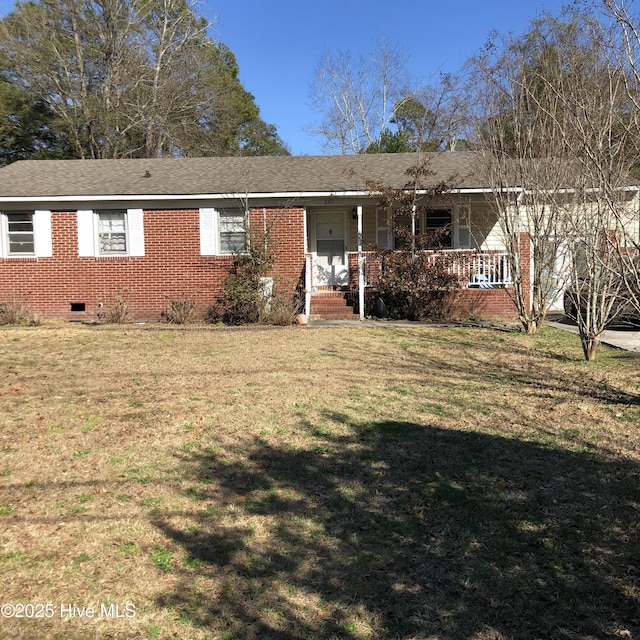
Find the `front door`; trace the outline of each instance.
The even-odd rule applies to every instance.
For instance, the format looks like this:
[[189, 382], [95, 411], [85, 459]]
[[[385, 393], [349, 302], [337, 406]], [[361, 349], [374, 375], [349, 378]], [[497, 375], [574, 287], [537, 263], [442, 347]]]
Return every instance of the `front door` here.
[[326, 285], [348, 285], [348, 267], [346, 254], [345, 211], [320, 211], [315, 214], [316, 225], [315, 229], [316, 235], [316, 258], [314, 262], [314, 284], [319, 286]]
[[545, 271], [542, 275], [543, 285], [547, 287], [548, 307], [548, 312], [560, 312], [564, 313], [564, 305], [563, 301], [565, 289], [569, 279], [568, 249], [567, 244], [564, 242], [559, 245], [555, 258], [554, 269], [552, 275]]

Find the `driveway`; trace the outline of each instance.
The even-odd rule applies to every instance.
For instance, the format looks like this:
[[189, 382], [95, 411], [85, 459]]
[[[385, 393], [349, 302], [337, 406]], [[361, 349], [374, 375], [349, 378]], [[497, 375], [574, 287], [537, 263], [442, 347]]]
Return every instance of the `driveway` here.
[[[640, 330], [621, 328], [619, 329], [607, 329], [601, 334], [600, 339], [602, 343], [625, 350], [640, 353]], [[572, 321], [567, 319], [563, 319], [558, 321], [549, 321], [546, 323], [550, 326], [565, 330], [578, 334], [578, 330], [576, 324]]]
[[[339, 326], [352, 326], [361, 327], [366, 326], [385, 327], [393, 327], [404, 326], [408, 327], [423, 326], [494, 326], [520, 328], [519, 323], [515, 322], [502, 323], [498, 322], [481, 322], [427, 323], [403, 321], [359, 320], [318, 320], [311, 322], [308, 326], [313, 328]], [[608, 345], [629, 351], [640, 353], [640, 330], [630, 330], [624, 329], [607, 329], [601, 335], [601, 342]], [[546, 325], [578, 334], [578, 330], [574, 321], [560, 317], [554, 320], [547, 320]]]

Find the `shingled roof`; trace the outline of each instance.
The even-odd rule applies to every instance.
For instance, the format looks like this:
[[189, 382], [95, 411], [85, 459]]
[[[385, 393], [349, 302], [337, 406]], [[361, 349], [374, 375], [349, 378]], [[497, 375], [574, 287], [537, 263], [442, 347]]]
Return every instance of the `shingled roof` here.
[[[365, 179], [380, 180], [398, 189], [407, 182], [406, 170], [416, 164], [417, 154], [374, 154], [343, 156], [234, 157], [82, 160], [30, 160], [17, 162], [0, 169], [0, 198], [33, 198], [85, 196], [172, 196], [238, 194], [335, 193], [366, 191]], [[473, 154], [469, 152], [444, 152], [425, 155], [434, 174], [427, 181], [434, 184], [454, 178], [457, 187], [475, 188], [480, 186], [473, 170]]]

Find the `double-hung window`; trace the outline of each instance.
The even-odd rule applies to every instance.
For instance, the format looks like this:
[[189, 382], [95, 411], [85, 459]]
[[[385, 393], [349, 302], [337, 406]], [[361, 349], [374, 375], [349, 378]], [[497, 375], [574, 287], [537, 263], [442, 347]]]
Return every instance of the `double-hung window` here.
[[231, 255], [246, 251], [247, 247], [247, 217], [243, 209], [228, 207], [219, 209], [209, 208], [200, 208], [200, 243], [201, 255], [205, 256], [214, 255]]
[[0, 212], [0, 257], [7, 258], [52, 257], [52, 237], [51, 210], [24, 210], [22, 211], [8, 211]]
[[220, 253], [225, 254], [232, 254], [241, 252], [246, 250], [246, 237], [245, 214], [241, 209], [223, 209], [218, 212], [219, 218], [219, 243]]
[[97, 220], [98, 250], [100, 255], [127, 255], [127, 228], [126, 211], [122, 210], [100, 210], [96, 212]]
[[422, 214], [417, 213], [412, 222], [412, 217], [410, 213], [403, 213], [395, 216], [393, 234], [393, 246], [395, 250], [408, 250], [411, 245], [411, 240], [412, 228], [416, 237], [421, 235], [422, 231]]
[[452, 248], [452, 212], [447, 209], [435, 209], [426, 211], [425, 216], [425, 232], [436, 234], [438, 245], [445, 248]]
[[[427, 243], [429, 247], [452, 248], [453, 219], [451, 209], [430, 209], [423, 213], [418, 212], [415, 217], [414, 229], [415, 235], [428, 234]], [[412, 225], [411, 215], [406, 213], [396, 217], [395, 223], [394, 244], [395, 249], [407, 249], [410, 240]]]
[[35, 244], [33, 212], [28, 211], [9, 213], [6, 214], [7, 241], [7, 256], [31, 256], [35, 255]]

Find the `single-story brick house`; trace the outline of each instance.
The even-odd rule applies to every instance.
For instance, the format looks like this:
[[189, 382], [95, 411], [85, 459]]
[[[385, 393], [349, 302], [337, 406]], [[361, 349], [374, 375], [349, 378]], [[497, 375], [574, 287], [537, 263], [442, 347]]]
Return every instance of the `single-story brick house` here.
[[[0, 303], [13, 298], [44, 318], [93, 321], [117, 296], [126, 300], [136, 321], [156, 321], [172, 300], [191, 299], [202, 315], [220, 293], [248, 225], [251, 231], [269, 230], [276, 248], [272, 275], [292, 291], [304, 291], [305, 312], [312, 317], [353, 315], [366, 290], [375, 289], [377, 258], [369, 251], [375, 246], [393, 248], [394, 240], [386, 215], [364, 181], [376, 179], [398, 189], [407, 183], [406, 170], [417, 162], [414, 153], [349, 156], [235, 157], [35, 161], [20, 161], [0, 169]], [[460, 316], [514, 317], [514, 307], [509, 297], [510, 275], [496, 220], [486, 201], [486, 192], [473, 171], [473, 155], [467, 151], [429, 154], [433, 183], [456, 176], [455, 189], [445, 197], [431, 201], [428, 210], [417, 222], [423, 230], [446, 224], [450, 230], [447, 250], [460, 257], [459, 269], [463, 287], [456, 306]]]

